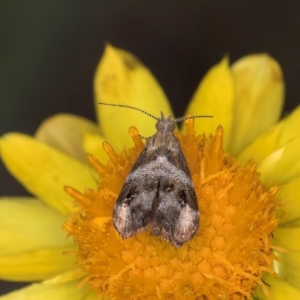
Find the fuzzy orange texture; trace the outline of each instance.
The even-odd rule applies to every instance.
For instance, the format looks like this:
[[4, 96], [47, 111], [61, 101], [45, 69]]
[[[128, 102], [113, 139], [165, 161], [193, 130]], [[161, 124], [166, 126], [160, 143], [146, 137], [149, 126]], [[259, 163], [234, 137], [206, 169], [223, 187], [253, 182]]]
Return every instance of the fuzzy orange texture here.
[[144, 146], [136, 128], [129, 128], [135, 147], [123, 151], [118, 156], [106, 142], [104, 148], [110, 159], [105, 167], [92, 156], [88, 155], [89, 161], [99, 174], [101, 181], [97, 190], [86, 189], [83, 194], [68, 186], [65, 191], [74, 198], [80, 209], [77, 213], [73, 214], [68, 222], [64, 224], [64, 228], [74, 239], [78, 246], [79, 266], [88, 274], [84, 281], [90, 288], [97, 291], [100, 299], [147, 299], [250, 299], [259, 284], [267, 295], [268, 289], [261, 280], [263, 272], [273, 274], [272, 261], [276, 258], [272, 250], [272, 234], [278, 223], [276, 212], [280, 202], [276, 199], [277, 187], [267, 188], [260, 182], [255, 163], [247, 163], [241, 167], [222, 147], [223, 131], [221, 125], [216, 131], [215, 136], [195, 135], [193, 119], [188, 119], [186, 123], [186, 135], [176, 133], [190, 168], [200, 209], [200, 227], [194, 238], [178, 249], [158, 237], [152, 236], [149, 230], [137, 234], [127, 240], [122, 240], [112, 224], [112, 211], [119, 193], [125, 180], [133, 165]]

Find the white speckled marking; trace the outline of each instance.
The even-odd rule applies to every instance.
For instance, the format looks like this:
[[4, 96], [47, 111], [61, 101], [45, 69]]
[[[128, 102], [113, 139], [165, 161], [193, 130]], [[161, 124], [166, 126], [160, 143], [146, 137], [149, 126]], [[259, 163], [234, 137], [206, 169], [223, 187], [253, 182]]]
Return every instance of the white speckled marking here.
[[188, 186], [193, 187], [193, 184], [191, 180], [183, 171], [179, 169], [174, 165], [169, 162], [166, 157], [158, 157], [155, 161], [139, 167], [133, 172], [128, 175], [126, 182], [133, 180], [140, 180], [140, 179], [144, 180], [148, 178], [163, 177], [169, 177], [172, 173], [172, 180], [179, 181]]

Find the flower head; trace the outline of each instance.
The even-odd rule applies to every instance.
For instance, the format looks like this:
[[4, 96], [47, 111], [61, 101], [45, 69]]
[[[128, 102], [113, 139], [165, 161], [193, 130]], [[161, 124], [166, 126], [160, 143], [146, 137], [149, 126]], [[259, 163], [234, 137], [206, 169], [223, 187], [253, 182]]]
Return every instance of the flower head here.
[[[126, 240], [121, 239], [112, 225], [112, 212], [116, 199], [124, 181], [144, 145], [139, 135], [152, 136], [155, 127], [149, 125], [151, 120], [135, 112], [96, 106], [102, 131], [93, 124], [80, 118], [62, 115], [52, 118], [39, 129], [37, 137], [41, 142], [20, 134], [8, 134], [1, 139], [1, 156], [8, 169], [35, 195], [46, 203], [39, 208], [35, 199], [23, 205], [26, 213], [37, 207], [37, 218], [48, 236], [52, 231], [52, 240], [41, 242], [39, 234], [46, 235], [36, 227], [32, 245], [23, 245], [19, 251], [7, 240], [0, 272], [0, 277], [15, 280], [45, 280], [41, 283], [6, 296], [2, 299], [14, 299], [18, 293], [26, 299], [42, 299], [46, 294], [56, 299], [97, 299], [97, 294], [105, 299], [157, 299], [161, 298], [190, 299], [248, 299], [252, 297], [278, 299], [297, 299], [300, 294], [298, 278], [300, 264], [297, 259], [300, 249], [294, 238], [299, 232], [297, 220], [300, 216], [299, 193], [300, 169], [297, 149], [299, 145], [299, 108], [276, 125], [282, 107], [283, 85], [280, 66], [266, 54], [246, 57], [229, 68], [227, 58], [211, 69], [198, 87], [186, 113], [214, 115], [214, 120], [187, 121], [185, 131], [176, 133], [190, 168], [201, 212], [199, 231], [191, 240], [178, 249], [145, 230]], [[133, 105], [156, 115], [161, 111], [166, 115], [172, 114], [163, 92], [149, 71], [131, 54], [108, 45], [96, 73], [95, 80], [96, 103], [101, 102]], [[69, 239], [65, 241], [42, 220], [46, 212], [52, 212], [51, 218], [58, 233], [65, 215], [72, 213], [63, 227], [74, 238], [76, 245]], [[100, 178], [100, 183], [96, 184], [94, 171], [84, 163], [84, 152], [93, 153], [87, 158]], [[11, 200], [3, 201], [3, 210], [15, 213]], [[3, 218], [2, 232], [12, 232], [8, 218]], [[75, 208], [69, 197], [59, 188], [63, 185], [72, 186], [65, 189], [75, 200]], [[77, 268], [73, 254], [60, 256], [56, 252], [73, 252], [77, 248]], [[130, 135], [134, 142], [134, 148], [126, 132], [131, 125], [139, 127], [130, 129]], [[17, 230], [31, 236], [25, 225]], [[283, 203], [285, 214], [277, 227]], [[10, 264], [20, 265], [21, 261], [23, 268], [9, 269]], [[84, 287], [75, 291], [75, 286], [79, 283]], [[32, 263], [38, 257], [41, 264]]]
[[271, 263], [275, 257], [272, 251], [272, 233], [277, 226], [278, 220], [275, 213], [278, 205], [275, 195], [277, 191], [277, 187], [267, 188], [260, 183], [255, 163], [247, 163], [241, 167], [222, 147], [223, 129], [219, 127], [214, 138], [207, 138], [203, 135], [195, 135], [193, 120], [187, 120], [187, 134], [178, 136], [192, 172], [201, 213], [200, 229], [194, 238], [185, 245], [178, 249], [148, 232], [139, 233], [128, 240], [121, 240], [113, 226], [111, 216], [116, 198], [131, 167], [141, 150], [143, 144], [136, 129], [132, 128], [130, 133], [137, 147], [122, 151], [118, 157], [110, 147], [105, 148], [109, 157], [115, 156], [105, 167], [90, 155], [89, 160], [99, 173], [102, 182], [96, 190], [86, 190], [84, 195], [71, 188], [65, 189], [82, 208], [64, 226], [65, 230], [73, 236], [79, 247], [79, 266], [90, 275], [86, 279], [89, 286], [107, 299], [114, 298], [146, 299], [171, 297], [175, 299], [201, 299], [205, 297], [212, 299], [223, 297], [230, 299], [249, 299], [258, 284], [265, 288], [261, 278], [264, 271], [274, 274]]

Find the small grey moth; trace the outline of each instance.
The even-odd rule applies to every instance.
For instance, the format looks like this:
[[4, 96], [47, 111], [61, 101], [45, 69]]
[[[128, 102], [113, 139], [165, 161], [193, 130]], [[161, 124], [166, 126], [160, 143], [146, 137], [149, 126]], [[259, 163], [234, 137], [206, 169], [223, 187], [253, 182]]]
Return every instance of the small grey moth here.
[[[136, 161], [131, 171], [127, 177], [116, 202], [113, 212], [113, 222], [116, 229], [122, 238], [128, 238], [138, 232], [150, 227], [153, 234], [169, 241], [176, 247], [180, 247], [194, 236], [198, 229], [200, 216], [196, 194], [187, 162], [179, 143], [174, 133], [176, 126], [176, 122], [180, 121], [184, 119], [174, 119], [170, 115], [167, 119], [161, 112], [161, 117], [157, 118], [139, 109], [130, 106], [104, 103], [99, 104], [125, 107], [135, 109], [143, 112], [157, 120], [156, 126], [157, 132], [152, 136], [147, 138], [147, 142], [145, 147]], [[209, 116], [195, 116], [198, 117], [211, 117]]]

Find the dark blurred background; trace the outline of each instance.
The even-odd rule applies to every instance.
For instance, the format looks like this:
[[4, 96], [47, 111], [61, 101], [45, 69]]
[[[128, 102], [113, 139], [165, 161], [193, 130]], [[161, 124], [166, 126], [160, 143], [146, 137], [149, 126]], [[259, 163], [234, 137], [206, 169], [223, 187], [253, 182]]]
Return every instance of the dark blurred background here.
[[[43, 119], [57, 113], [64, 112], [76, 114], [95, 120], [93, 105], [92, 81], [94, 71], [102, 53], [106, 41], [117, 47], [123, 48], [133, 53], [150, 68], [164, 89], [171, 102], [175, 116], [181, 116], [201, 78], [210, 67], [220, 61], [224, 54], [229, 54], [231, 62], [249, 53], [267, 52], [277, 60], [282, 67], [286, 83], [286, 95], [285, 112], [290, 111], [299, 104], [300, 88], [300, 0], [242, 0], [215, 1], [211, 0], [190, 0], [186, 1], [166, 0], [134, 0], [118, 1], [96, 0], [53, 0], [49, 1], [29, 0], [25, 1], [1, 0], [0, 6], [0, 134], [15, 131], [33, 134]], [[26, 191], [8, 174], [4, 167], [0, 163], [0, 195], [26, 195]], [[21, 286], [21, 284], [2, 282], [0, 286], [0, 295]]]

